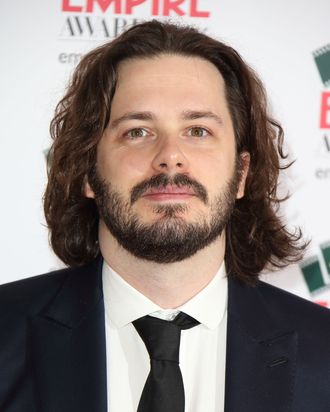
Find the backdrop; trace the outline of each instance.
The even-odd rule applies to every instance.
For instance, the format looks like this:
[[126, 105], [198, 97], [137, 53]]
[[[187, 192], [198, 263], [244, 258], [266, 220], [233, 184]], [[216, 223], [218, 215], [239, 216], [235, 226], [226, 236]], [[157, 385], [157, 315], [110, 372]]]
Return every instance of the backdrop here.
[[125, 0], [8, 0], [1, 2], [0, 8], [2, 19], [0, 27], [1, 45], [1, 109], [0, 113], [1, 149], [0, 155], [1, 189], [1, 283], [39, 274], [61, 266], [48, 245], [48, 235], [45, 227], [41, 201], [46, 181], [45, 153], [50, 146], [49, 125], [56, 103], [62, 95], [69, 77], [82, 54], [118, 35], [127, 26], [149, 18], [180, 20], [198, 26], [207, 33], [232, 45], [259, 74], [265, 83], [274, 116], [280, 120], [286, 132], [286, 146], [296, 163], [281, 179], [283, 194], [288, 188], [293, 195], [281, 211], [289, 226], [300, 225], [311, 242], [303, 262], [276, 273], [263, 275], [267, 281], [316, 302], [330, 307], [330, 127], [330, 32], [329, 28], [330, 0], [301, 1], [297, 0]]

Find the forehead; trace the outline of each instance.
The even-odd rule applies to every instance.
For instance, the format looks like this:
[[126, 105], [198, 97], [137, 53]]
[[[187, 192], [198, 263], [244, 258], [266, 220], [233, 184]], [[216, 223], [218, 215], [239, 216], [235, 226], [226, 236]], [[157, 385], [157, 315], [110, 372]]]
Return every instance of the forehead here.
[[215, 80], [223, 84], [223, 79], [216, 66], [207, 60], [194, 56], [187, 56], [176, 54], [161, 54], [153, 57], [128, 59], [119, 64], [118, 71], [118, 84], [123, 82], [128, 83], [132, 83], [143, 80], [146, 76], [151, 82], [158, 82], [161, 77], [165, 84], [172, 83], [178, 77], [186, 78], [192, 81], [211, 83]]
[[194, 102], [203, 106], [213, 106], [225, 103], [225, 86], [223, 78], [215, 65], [204, 59], [198, 57], [163, 54], [158, 56], [149, 58], [137, 58], [126, 60], [119, 65], [117, 83], [113, 103], [116, 107], [118, 105], [133, 106], [139, 104], [146, 104], [151, 103], [153, 99], [166, 102], [175, 101], [190, 105]]

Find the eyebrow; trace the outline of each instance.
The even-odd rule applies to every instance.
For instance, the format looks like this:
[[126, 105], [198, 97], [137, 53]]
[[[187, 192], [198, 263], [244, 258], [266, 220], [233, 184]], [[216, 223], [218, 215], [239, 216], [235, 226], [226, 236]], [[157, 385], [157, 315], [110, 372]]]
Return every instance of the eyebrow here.
[[156, 118], [155, 117], [152, 113], [147, 111], [142, 111], [144, 112], [128, 112], [116, 119], [110, 122], [110, 127], [113, 128], [117, 128], [122, 122], [130, 120], [137, 120], [148, 121], [153, 120]]
[[[132, 112], [128, 112], [121, 116], [111, 121], [110, 126], [113, 129], [117, 128], [120, 124], [126, 121], [133, 120], [151, 121], [156, 119], [156, 116], [152, 112], [146, 111]], [[194, 120], [204, 118], [215, 120], [218, 124], [222, 126], [223, 122], [221, 117], [211, 111], [184, 110], [180, 117], [183, 120]]]
[[223, 125], [223, 121], [221, 117], [211, 111], [200, 111], [188, 110], [183, 112], [181, 116], [183, 120], [194, 120], [204, 118], [206, 118], [214, 120], [219, 124], [222, 126]]

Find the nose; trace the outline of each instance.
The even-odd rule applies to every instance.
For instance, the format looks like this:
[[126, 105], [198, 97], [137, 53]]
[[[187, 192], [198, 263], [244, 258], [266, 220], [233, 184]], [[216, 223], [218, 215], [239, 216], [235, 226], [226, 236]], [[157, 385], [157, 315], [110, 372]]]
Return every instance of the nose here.
[[166, 173], [170, 174], [183, 173], [187, 172], [189, 164], [187, 158], [182, 150], [179, 145], [178, 137], [164, 137], [161, 141], [157, 148], [157, 150], [152, 162], [152, 168], [157, 172]]

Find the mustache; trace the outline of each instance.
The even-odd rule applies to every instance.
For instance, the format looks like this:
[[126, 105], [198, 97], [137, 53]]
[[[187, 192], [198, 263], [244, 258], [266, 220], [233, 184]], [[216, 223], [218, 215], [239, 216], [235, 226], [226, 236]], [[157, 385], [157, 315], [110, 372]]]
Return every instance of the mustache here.
[[202, 184], [195, 180], [183, 174], [177, 174], [171, 177], [163, 173], [162, 173], [145, 180], [133, 187], [131, 191], [131, 205], [135, 202], [148, 190], [156, 188], [165, 187], [169, 185], [174, 185], [180, 187], [188, 187], [193, 190], [196, 196], [206, 204], [208, 203], [208, 196], [206, 188]]

